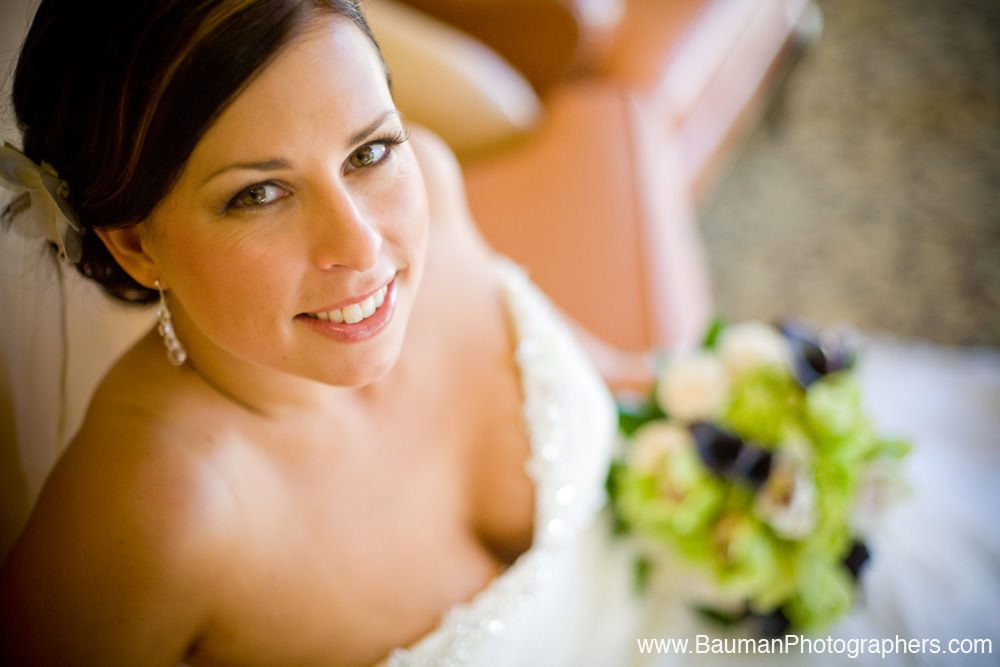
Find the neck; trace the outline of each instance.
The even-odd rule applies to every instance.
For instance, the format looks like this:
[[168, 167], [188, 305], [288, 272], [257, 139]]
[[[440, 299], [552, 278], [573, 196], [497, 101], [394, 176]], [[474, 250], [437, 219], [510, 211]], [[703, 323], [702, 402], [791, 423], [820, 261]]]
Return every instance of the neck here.
[[[181, 368], [194, 374], [215, 393], [232, 404], [253, 414], [271, 419], [308, 416], [319, 414], [328, 415], [339, 406], [349, 405], [355, 409], [384, 400], [393, 382], [389, 379], [405, 372], [398, 362], [386, 376], [361, 386], [342, 386], [332, 385], [254, 364], [217, 347], [202, 337], [188, 334], [182, 338], [187, 351], [187, 360]], [[151, 335], [159, 337], [155, 329]]]

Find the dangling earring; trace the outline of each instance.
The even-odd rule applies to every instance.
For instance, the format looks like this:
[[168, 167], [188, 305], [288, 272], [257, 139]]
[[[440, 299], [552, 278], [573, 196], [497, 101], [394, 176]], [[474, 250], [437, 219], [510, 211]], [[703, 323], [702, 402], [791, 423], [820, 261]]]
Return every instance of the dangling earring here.
[[177, 339], [173, 328], [171, 316], [166, 300], [164, 291], [157, 279], [154, 284], [159, 293], [159, 308], [157, 312], [157, 316], [159, 321], [158, 332], [162, 337], [167, 350], [168, 359], [171, 364], [177, 366], [183, 365], [187, 357], [186, 351]]

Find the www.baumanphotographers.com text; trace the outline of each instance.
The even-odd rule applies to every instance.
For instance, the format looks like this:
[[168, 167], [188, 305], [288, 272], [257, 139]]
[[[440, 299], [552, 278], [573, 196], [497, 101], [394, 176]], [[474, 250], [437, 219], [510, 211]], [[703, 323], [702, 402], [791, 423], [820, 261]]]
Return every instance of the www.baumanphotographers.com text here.
[[720, 638], [707, 635], [696, 635], [693, 642], [688, 638], [638, 638], [637, 642], [640, 653], [651, 654], [785, 654], [789, 653], [842, 655], [852, 659], [865, 655], [879, 655], [883, 658], [889, 655], [908, 654], [969, 654], [992, 655], [992, 640], [987, 638], [939, 639], [935, 638], [909, 639], [897, 636], [893, 638], [814, 638], [801, 635], [788, 635], [772, 638]]

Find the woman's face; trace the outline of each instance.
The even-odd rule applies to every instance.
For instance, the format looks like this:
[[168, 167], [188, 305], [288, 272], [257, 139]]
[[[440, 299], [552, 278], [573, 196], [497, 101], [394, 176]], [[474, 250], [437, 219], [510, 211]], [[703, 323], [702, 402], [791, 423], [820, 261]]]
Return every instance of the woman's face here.
[[355, 25], [341, 18], [321, 22], [290, 43], [229, 106], [196, 146], [175, 187], [144, 224], [143, 243], [169, 293], [178, 335], [195, 364], [246, 363], [335, 385], [362, 386], [386, 374], [398, 357], [424, 265], [428, 218], [424, 183], [389, 92], [383, 65], [370, 41]]

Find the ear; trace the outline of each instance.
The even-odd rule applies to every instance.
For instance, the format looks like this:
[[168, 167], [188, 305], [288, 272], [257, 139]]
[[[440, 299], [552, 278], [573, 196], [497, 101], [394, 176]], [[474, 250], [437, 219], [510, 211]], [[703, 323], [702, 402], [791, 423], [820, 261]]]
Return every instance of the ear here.
[[122, 269], [140, 284], [153, 290], [155, 281], [159, 278], [159, 271], [143, 240], [144, 232], [140, 223], [129, 227], [112, 229], [98, 228], [94, 230]]

